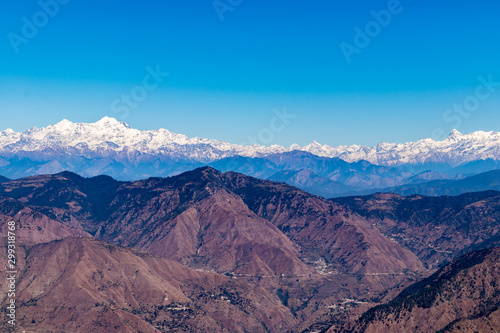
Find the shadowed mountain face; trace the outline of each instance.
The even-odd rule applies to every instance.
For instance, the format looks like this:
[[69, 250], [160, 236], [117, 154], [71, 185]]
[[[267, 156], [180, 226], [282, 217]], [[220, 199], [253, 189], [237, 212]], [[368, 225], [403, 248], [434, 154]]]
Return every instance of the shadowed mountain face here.
[[410, 172], [402, 171], [401, 169], [375, 165], [363, 160], [356, 162], [350, 163], [338, 158], [320, 157], [305, 151], [294, 151], [277, 154], [273, 154], [265, 157], [248, 157], [234, 156], [210, 163], [210, 166], [222, 171], [232, 171], [260, 178], [281, 181], [308, 191], [330, 197], [344, 193], [351, 193], [361, 189], [387, 187], [402, 184], [406, 178], [415, 175]]
[[371, 309], [364, 314], [352, 325], [332, 327], [328, 332], [397, 332], [500, 332], [500, 248], [495, 248], [471, 253], [459, 258], [447, 265], [431, 276], [407, 288], [391, 302]]
[[278, 182], [283, 182], [301, 189], [312, 194], [327, 198], [335, 196], [334, 194], [343, 193], [355, 192], [356, 188], [348, 186], [340, 182], [333, 181], [325, 177], [323, 177], [307, 169], [297, 171], [293, 170], [280, 171], [266, 179]]
[[448, 165], [433, 164], [420, 166], [408, 165], [403, 165], [396, 168], [375, 165], [365, 161], [349, 163], [338, 158], [329, 158], [316, 156], [307, 152], [294, 151], [257, 158], [244, 157], [238, 156], [226, 158], [209, 164], [220, 171], [235, 171], [247, 175], [269, 180], [283, 182], [301, 189], [310, 193], [328, 198], [342, 197], [354, 195], [367, 195], [379, 192], [407, 195], [418, 194], [431, 196], [458, 195], [465, 193], [489, 190], [500, 190], [498, 162], [494, 161], [475, 161], [461, 167], [452, 168]]
[[500, 161], [492, 159], [480, 159], [478, 160], [472, 161], [461, 165], [454, 168], [450, 174], [453, 175], [453, 174], [472, 175], [476, 174], [485, 173], [492, 170], [500, 170]]
[[[287, 183], [310, 193], [328, 198], [372, 194], [378, 192], [396, 193], [403, 195], [419, 194], [428, 196], [457, 195], [464, 193], [488, 190], [500, 190], [498, 166], [500, 162], [492, 160], [476, 161], [454, 168], [447, 164], [403, 165], [392, 167], [378, 165], [362, 160], [349, 163], [337, 157], [322, 157], [303, 151], [292, 151], [258, 157], [231, 156], [205, 164], [223, 172], [233, 171], [254, 177]], [[202, 162], [186, 161], [169, 161], [141, 156], [139, 166], [130, 165], [126, 166], [112, 165], [120, 163], [110, 161], [102, 162], [105, 167], [103, 172], [116, 178], [129, 180], [146, 178], [150, 175], [165, 176], [175, 175], [204, 166]], [[18, 178], [27, 173], [21, 169], [33, 170], [45, 174], [55, 174], [65, 169], [56, 161], [48, 162], [41, 167], [32, 161], [18, 168], [15, 161], [10, 161], [8, 177]], [[89, 159], [83, 175], [97, 174], [93, 171], [101, 168], [90, 165], [100, 163]], [[63, 158], [69, 159], [76, 158], [78, 161], [68, 161], [69, 165], [63, 163], [70, 171], [72, 165], [86, 164], [71, 154]], [[9, 180], [0, 176], [0, 183]]]
[[[95, 225], [94, 221], [103, 219], [108, 215], [109, 204], [116, 195], [116, 191], [122, 183], [107, 176], [101, 176], [90, 178], [84, 178], [69, 172], [63, 172], [56, 175], [47, 175], [30, 177], [4, 183], [0, 187], [0, 193], [23, 202], [52, 218], [72, 227], [83, 228], [91, 233], [95, 233]], [[74, 212], [78, 219], [72, 216], [70, 212]]]
[[441, 264], [466, 253], [479, 249], [495, 246], [500, 246], [500, 192], [492, 191], [469, 193], [454, 197], [434, 197], [414, 196], [404, 197], [394, 194], [376, 194], [371, 196], [331, 199], [336, 202], [344, 205], [370, 221], [382, 234], [393, 239], [416, 254], [428, 268], [436, 267]]
[[[500, 170], [494, 170], [457, 180], [433, 180], [431, 181], [386, 188], [378, 191], [381, 192], [396, 193], [402, 195], [410, 195], [417, 194], [430, 196], [459, 195], [465, 193], [492, 190], [500, 191]], [[374, 189], [370, 192], [373, 193]]]

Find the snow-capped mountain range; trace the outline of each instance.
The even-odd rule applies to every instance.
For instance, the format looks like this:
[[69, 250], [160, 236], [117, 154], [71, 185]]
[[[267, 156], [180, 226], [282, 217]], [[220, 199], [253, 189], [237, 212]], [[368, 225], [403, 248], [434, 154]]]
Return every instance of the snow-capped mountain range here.
[[147, 131], [135, 130], [125, 123], [109, 117], [105, 117], [94, 123], [74, 123], [67, 120], [42, 128], [33, 128], [21, 133], [7, 129], [0, 133], [0, 155], [3, 159], [0, 166], [6, 165], [8, 159], [15, 157], [25, 157], [41, 161], [54, 161], [58, 157], [109, 158], [115, 160], [126, 159], [130, 162], [138, 163], [156, 158], [208, 163], [228, 157], [239, 155], [247, 157], [259, 157], [298, 150], [308, 152], [318, 156], [333, 158], [337, 157], [350, 163], [365, 160], [373, 164], [387, 166], [399, 166], [405, 164], [447, 163], [451, 167], [478, 160], [500, 160], [500, 133], [479, 131], [468, 134], [462, 134], [455, 130], [443, 141], [436, 141], [430, 138], [408, 143], [381, 143], [372, 147], [357, 145], [332, 147], [314, 142], [302, 148], [295, 144], [288, 148], [276, 145], [268, 147], [259, 145], [245, 146], [210, 139], [192, 138], [163, 129]]
[[190, 138], [184, 135], [171, 132], [165, 129], [143, 131], [132, 128], [127, 124], [110, 117], [105, 117], [94, 123], [74, 123], [65, 119], [56, 124], [41, 128], [33, 128], [21, 133], [8, 129], [0, 133], [0, 154], [10, 156], [17, 154], [36, 153], [40, 154], [62, 152], [88, 157], [128, 157], [134, 159], [141, 158], [138, 156], [166, 156], [176, 159], [185, 159], [204, 163], [235, 155], [250, 156], [260, 156], [287, 151], [284, 147], [278, 146], [267, 147], [263, 146], [243, 146], [210, 139]]

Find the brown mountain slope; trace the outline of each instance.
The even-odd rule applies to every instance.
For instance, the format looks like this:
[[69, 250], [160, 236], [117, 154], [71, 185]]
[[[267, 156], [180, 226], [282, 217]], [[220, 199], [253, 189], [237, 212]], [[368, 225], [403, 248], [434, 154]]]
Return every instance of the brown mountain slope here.
[[[305, 275], [310, 273], [312, 269], [298, 259], [298, 252], [291, 241], [272, 224], [254, 214], [246, 206], [239, 197], [223, 189], [214, 189], [212, 195], [197, 202], [171, 220], [158, 223], [149, 233], [141, 232], [135, 243], [128, 243], [136, 236], [129, 232], [134, 230], [134, 225], [140, 221], [135, 214], [128, 213], [121, 215], [113, 215], [114, 222], [107, 226], [104, 233], [98, 233], [97, 236], [113, 243], [124, 243], [164, 257], [178, 260], [193, 267], [207, 268], [222, 272], [231, 272], [242, 274], [261, 276], [271, 276], [276, 274], [299, 275]], [[150, 204], [146, 203], [140, 211], [148, 211]]]
[[6, 222], [12, 220], [16, 221], [16, 235], [19, 242], [25, 245], [31, 245], [41, 243], [48, 242], [70, 236], [79, 235], [87, 237], [91, 235], [81, 229], [72, 228], [56, 220], [54, 220], [16, 200], [11, 198], [0, 197], [0, 227], [3, 235], [7, 235], [7, 226]]
[[370, 309], [351, 327], [342, 326], [331, 328], [329, 332], [430, 332], [500, 332], [499, 314], [500, 302], [500, 248], [494, 248], [471, 253], [461, 257], [442, 268], [430, 277], [419, 282], [404, 291], [390, 303]]
[[434, 268], [454, 258], [472, 251], [494, 246], [500, 246], [500, 192], [488, 191], [487, 192], [469, 193], [454, 197], [428, 197], [416, 195], [407, 197], [402, 197], [395, 194], [377, 194], [370, 196], [333, 199], [366, 218], [379, 229], [381, 233], [393, 239], [409, 249], [414, 253], [430, 268]]
[[423, 269], [419, 260], [410, 252], [382, 235], [362, 218], [339, 205], [284, 184], [264, 181], [231, 172], [224, 174], [225, 185], [241, 197], [251, 210], [274, 224], [302, 248], [304, 256], [308, 257], [312, 260], [323, 258], [336, 270], [344, 272], [363, 274], [392, 274], [407, 271], [417, 272]]
[[16, 258], [19, 264], [23, 264], [26, 251], [30, 247], [35, 244], [43, 243], [61, 239], [70, 236], [81, 235], [87, 237], [91, 235], [82, 230], [75, 229], [58, 222], [12, 198], [8, 198], [0, 197], [0, 229], [2, 233], [2, 237], [0, 243], [3, 249], [0, 258], [0, 267], [3, 267], [0, 271], [0, 301], [5, 298], [9, 289], [6, 282], [8, 277], [7, 270], [3, 269], [7, 266], [7, 248], [8, 222], [15, 221], [16, 250]]
[[[327, 322], [337, 316], [347, 316], [353, 308], [359, 314], [386, 297], [392, 297], [390, 289], [396, 286], [403, 288], [426, 272], [418, 258], [399, 244], [384, 236], [365, 219], [336, 203], [314, 196], [285, 184], [261, 180], [233, 173], [222, 173], [210, 168], [202, 168], [170, 178], [152, 178], [140, 181], [118, 183], [106, 176], [86, 179], [70, 173], [37, 177], [0, 184], [0, 194], [12, 197], [65, 225], [79, 227], [105, 241], [154, 253], [201, 270], [226, 273], [250, 288], [262, 287], [274, 296], [293, 317], [289, 320], [300, 325], [295, 327], [282, 325], [295, 332], [303, 331], [320, 319]], [[281, 332], [273, 328], [268, 327], [271, 332]]]
[[[70, 237], [63, 240], [35, 246], [29, 249], [17, 288], [18, 298], [18, 329], [34, 332], [139, 332], [264, 332], [268, 330], [278, 332], [290, 327], [294, 321], [288, 309], [282, 305], [277, 297], [260, 288], [252, 288], [233, 279], [215, 274], [196, 271], [173, 262], [130, 249], [122, 248], [84, 237]], [[3, 329], [7, 329], [6, 321], [2, 321]]]
[[472, 333], [483, 332], [489, 332], [494, 333], [500, 331], [500, 310], [496, 310], [488, 314], [477, 318], [467, 319], [462, 319], [454, 322], [450, 324], [438, 333], [443, 333], [447, 332], [451, 333], [468, 332]]
[[[322, 198], [316, 197], [285, 184], [264, 181], [232, 173], [223, 174], [209, 168], [203, 168], [167, 179], [154, 179], [124, 184], [119, 188], [117, 198], [110, 206], [114, 211], [108, 224], [104, 224], [98, 236], [110, 242], [133, 240], [125, 245], [137, 247], [147, 251], [177, 248], [188, 256], [182, 257], [171, 257], [194, 267], [212, 269], [223, 272], [222, 268], [237, 267], [228, 273], [243, 273], [255, 277], [250, 283], [257, 283], [280, 295], [284, 303], [304, 324], [295, 330], [301, 331], [316, 320], [316, 316], [335, 316], [342, 311], [343, 303], [353, 299], [365, 302], [379, 301], [387, 290], [398, 284], [405, 286], [417, 279], [416, 273], [423, 272], [423, 266], [415, 255], [383, 236], [366, 221], [342, 207]], [[270, 238], [269, 222], [292, 241], [300, 259], [316, 270], [310, 278], [295, 261], [295, 257], [283, 256], [283, 249], [275, 254], [277, 238]], [[215, 209], [210, 202], [222, 194], [229, 197], [230, 205], [219, 205]], [[236, 261], [234, 266], [232, 254], [222, 252], [226, 244], [232, 252], [236, 247], [249, 249], [247, 254], [237, 251]], [[240, 207], [237, 214], [239, 223], [232, 223], [228, 217], [234, 216], [235, 207]], [[266, 278], [280, 273], [286, 276], [277, 280]], [[210, 216], [204, 223], [197, 222], [200, 216]], [[200, 241], [198, 247], [193, 246], [195, 233]], [[243, 238], [241, 230], [245, 224], [249, 226]], [[202, 252], [204, 248], [216, 250], [208, 254]], [[197, 248], [201, 251], [194, 256], [190, 254]], [[209, 229], [199, 228], [199, 224], [208, 225]], [[208, 215], [204, 212], [208, 207], [213, 213]], [[152, 249], [148, 243], [158, 246]], [[367, 302], [359, 307], [369, 306]], [[248, 245], [240, 244], [241, 239]], [[271, 275], [267, 266], [273, 270]]]
[[[359, 274], [398, 274], [408, 271], [417, 272], [422, 270], [422, 264], [412, 253], [381, 234], [363, 219], [335, 203], [309, 194], [282, 183], [275, 183], [233, 173], [222, 173], [206, 167], [169, 178], [152, 178], [141, 181], [125, 183], [114, 182], [107, 177], [83, 178], [67, 172], [52, 176], [41, 176], [0, 184], [0, 193], [14, 197], [67, 224], [84, 226], [85, 230], [92, 233], [96, 231], [99, 238], [119, 245], [136, 247], [188, 263], [205, 264], [207, 269], [215, 269], [220, 272], [235, 270], [249, 274], [305, 274], [307, 270], [296, 260], [297, 254], [309, 262], [325, 260], [331, 271]], [[217, 210], [207, 211], [210, 205], [203, 202], [214, 196], [219, 198], [218, 203], [229, 200], [231, 205], [217, 205]], [[238, 239], [238, 245], [227, 255], [221, 256], [220, 248], [233, 247], [232, 241]], [[263, 253], [272, 254], [274, 265], [262, 260]], [[246, 254], [245, 249], [252, 249], [252, 254]], [[286, 241], [284, 235], [293, 242]]]

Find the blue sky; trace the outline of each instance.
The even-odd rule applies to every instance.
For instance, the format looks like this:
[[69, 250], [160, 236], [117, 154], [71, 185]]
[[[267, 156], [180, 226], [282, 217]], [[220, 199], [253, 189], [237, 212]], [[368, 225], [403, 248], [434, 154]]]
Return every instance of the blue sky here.
[[[166, 128], [174, 132], [241, 143], [271, 127], [276, 110], [286, 110], [295, 117], [262, 144], [304, 145], [314, 140], [330, 145], [351, 144], [373, 145], [381, 141], [404, 142], [432, 136], [439, 138], [456, 126], [462, 132], [500, 130], [500, 83], [485, 87], [483, 81], [500, 82], [500, 2], [492, 0], [471, 2], [445, 0], [337, 1], [318, 0], [281, 3], [257, 0], [104, 2], [93, 0], [62, 0], [56, 9], [54, 0], [28, 1], [5, 0], [0, 5], [0, 101], [1, 130], [10, 127], [18, 131], [45, 126], [65, 118], [75, 122], [93, 122], [106, 115], [118, 118], [139, 129]], [[156, 81], [150, 71], [166, 72]], [[341, 45], [350, 45], [348, 57], [342, 51]], [[453, 107], [472, 102], [465, 111]], [[482, 99], [473, 99], [478, 88]], [[365, 34], [356, 41], [357, 30]], [[123, 96], [135, 96], [127, 103]]]

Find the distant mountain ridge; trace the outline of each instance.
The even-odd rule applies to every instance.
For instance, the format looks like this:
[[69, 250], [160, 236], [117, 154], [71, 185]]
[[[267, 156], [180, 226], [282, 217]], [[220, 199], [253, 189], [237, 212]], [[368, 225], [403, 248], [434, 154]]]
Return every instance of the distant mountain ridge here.
[[[346, 185], [337, 188], [339, 192], [334, 191], [331, 193], [343, 193], [344, 191], [369, 188], [378, 188], [398, 185], [404, 183], [406, 178], [413, 176], [413, 174], [398, 168], [374, 165], [366, 161], [362, 161], [350, 163], [338, 158], [321, 157], [304, 151], [294, 151], [270, 155], [263, 157], [243, 157], [239, 156], [226, 158], [209, 164], [214, 168], [224, 172], [233, 171], [259, 178], [285, 182], [291, 185], [304, 189], [303, 185], [307, 183], [307, 187], [316, 194], [315, 188], [324, 184], [333, 182]], [[297, 179], [287, 179], [295, 174], [285, 171], [300, 171], [303, 176], [309, 175], [309, 179], [302, 181], [296, 181]]]
[[297, 151], [307, 152], [324, 158], [338, 158], [349, 163], [362, 163], [366, 161], [377, 166], [411, 166], [402, 169], [414, 174], [434, 168], [425, 166], [439, 165], [439, 168], [450, 168], [481, 160], [500, 161], [500, 134], [496, 132], [476, 132], [464, 135], [455, 130], [443, 141], [424, 139], [417, 142], [401, 143], [381, 143], [372, 147], [357, 145], [332, 147], [314, 142], [303, 147], [295, 144], [288, 148], [277, 145], [268, 147], [258, 145], [246, 146], [210, 139], [192, 138], [163, 129], [147, 131], [135, 130], [125, 123], [109, 117], [105, 117], [94, 123], [73, 123], [67, 120], [42, 128], [35, 128], [19, 133], [9, 129], [0, 132], [0, 173], [10, 178], [18, 178], [38, 174], [56, 173], [65, 170], [73, 171], [85, 176], [94, 176], [100, 174], [106, 174], [125, 180], [132, 180], [154, 176], [170, 176], [227, 158], [238, 156], [249, 157], [264, 157]]
[[413, 184], [408, 184], [395, 187], [391, 187], [377, 190], [370, 190], [369, 192], [375, 192], [396, 193], [404, 196], [409, 195], [417, 194], [429, 196], [458, 195], [465, 193], [492, 190], [500, 191], [500, 170], [493, 170], [461, 179], [455, 180], [444, 179], [442, 180], [435, 180]]

